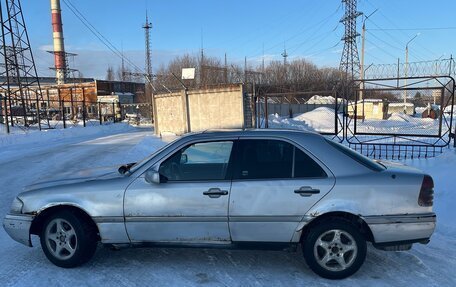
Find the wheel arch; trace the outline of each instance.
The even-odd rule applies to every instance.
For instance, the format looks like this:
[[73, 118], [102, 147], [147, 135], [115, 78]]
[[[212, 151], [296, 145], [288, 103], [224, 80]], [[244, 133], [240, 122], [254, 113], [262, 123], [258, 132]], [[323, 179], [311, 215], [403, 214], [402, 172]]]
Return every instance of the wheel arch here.
[[68, 204], [61, 204], [49, 206], [41, 210], [35, 217], [32, 222], [30, 230], [30, 234], [39, 235], [44, 223], [46, 219], [62, 210], [70, 211], [83, 218], [87, 222], [96, 230], [97, 236], [97, 240], [100, 241], [100, 234], [99, 229], [97, 225], [90, 215], [84, 210], [80, 207]]
[[366, 240], [370, 242], [374, 242], [374, 237], [372, 232], [368, 224], [364, 221], [362, 217], [349, 212], [341, 211], [332, 211], [320, 215], [315, 217], [304, 225], [300, 230], [299, 242], [303, 242], [306, 237], [311, 229], [315, 226], [325, 221], [331, 220], [333, 218], [341, 219], [345, 219], [358, 228]]

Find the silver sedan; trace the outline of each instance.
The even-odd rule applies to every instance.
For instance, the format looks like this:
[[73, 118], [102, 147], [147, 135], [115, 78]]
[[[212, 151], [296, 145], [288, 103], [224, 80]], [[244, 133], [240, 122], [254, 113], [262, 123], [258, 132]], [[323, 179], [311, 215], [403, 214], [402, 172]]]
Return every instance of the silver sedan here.
[[436, 215], [432, 212], [433, 198], [433, 179], [420, 171], [403, 165], [373, 161], [341, 145], [314, 133], [282, 130], [250, 130], [244, 131], [206, 132], [187, 135], [167, 145], [140, 162], [115, 168], [87, 170], [67, 175], [57, 180], [37, 183], [18, 195], [3, 223], [5, 229], [12, 238], [31, 247], [31, 234], [38, 235], [43, 250], [48, 259], [56, 265], [68, 268], [78, 266], [88, 261], [95, 253], [98, 242], [119, 247], [132, 245], [213, 246], [231, 248], [279, 248], [293, 251], [301, 244], [305, 259], [310, 268], [322, 277], [334, 279], [344, 278], [356, 272], [365, 261], [367, 241], [382, 250], [409, 250], [413, 243], [428, 243], [435, 228]]

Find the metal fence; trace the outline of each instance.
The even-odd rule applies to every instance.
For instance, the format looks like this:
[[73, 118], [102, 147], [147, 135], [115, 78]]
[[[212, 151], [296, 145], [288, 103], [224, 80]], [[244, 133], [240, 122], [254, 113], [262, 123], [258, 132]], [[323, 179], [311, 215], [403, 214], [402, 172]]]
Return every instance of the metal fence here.
[[394, 159], [434, 156], [442, 152], [443, 148], [448, 146], [454, 137], [456, 107], [454, 101], [455, 82], [453, 78], [448, 76], [430, 76], [428, 77], [389, 78], [359, 80], [351, 84], [352, 89], [341, 97], [335, 92], [315, 92], [309, 91], [272, 93], [259, 90], [256, 100], [256, 120], [258, 128], [284, 128], [306, 130], [313, 130], [341, 142], [345, 141], [350, 147], [370, 157]]
[[272, 92], [260, 89], [256, 98], [255, 105], [255, 111], [256, 127], [261, 128], [289, 128], [301, 130], [312, 130], [331, 137], [340, 141], [343, 139], [343, 120], [344, 102], [335, 91], [308, 91], [286, 92]]
[[455, 83], [453, 78], [448, 76], [438, 77], [431, 76], [429, 77], [390, 78], [355, 81], [354, 86], [362, 88], [355, 89], [353, 94], [348, 97], [344, 128], [345, 132], [345, 139], [350, 147], [374, 158], [408, 158], [434, 156], [442, 151], [442, 148], [448, 146], [454, 134], [451, 130], [454, 126], [454, 95]]
[[40, 129], [55, 129], [79, 126], [84, 127], [125, 121], [131, 124], [142, 125], [147, 125], [152, 123], [152, 117], [151, 106], [149, 103], [143, 104], [121, 104], [117, 102], [101, 102], [79, 101], [49, 100], [38, 102], [39, 107], [37, 109], [37, 103], [31, 103], [25, 106], [19, 101], [4, 97], [0, 97], [0, 121], [5, 132], [9, 133], [13, 129], [27, 130]]

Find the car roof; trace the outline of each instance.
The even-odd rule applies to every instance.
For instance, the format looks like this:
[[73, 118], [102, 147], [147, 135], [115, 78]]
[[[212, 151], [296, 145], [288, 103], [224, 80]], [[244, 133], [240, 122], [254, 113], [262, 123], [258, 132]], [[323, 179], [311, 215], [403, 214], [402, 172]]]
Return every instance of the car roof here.
[[239, 137], [248, 136], [279, 136], [283, 137], [301, 135], [316, 135], [321, 136], [317, 133], [312, 131], [301, 130], [283, 129], [271, 129], [214, 129], [191, 133], [184, 136], [191, 138], [210, 137], [218, 137], [241, 136]]

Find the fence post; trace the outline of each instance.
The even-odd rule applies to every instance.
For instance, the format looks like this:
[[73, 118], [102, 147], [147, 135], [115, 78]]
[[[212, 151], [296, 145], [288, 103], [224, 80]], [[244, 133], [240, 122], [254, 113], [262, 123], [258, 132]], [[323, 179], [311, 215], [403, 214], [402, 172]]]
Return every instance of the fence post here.
[[112, 102], [112, 106], [113, 118], [113, 123], [116, 123], [116, 117], [115, 108], [115, 104], [116, 103]]
[[83, 100], [82, 114], [83, 120], [83, 127], [86, 127], [86, 107], [85, 100]]
[[9, 134], [10, 132], [9, 126], [9, 122], [7, 110], [8, 109], [7, 102], [7, 97], [0, 94], [0, 113], [1, 111], [2, 113], [1, 109], [2, 111], [1, 105], [3, 104], [3, 115], [4, 113], [3, 121], [5, 125], [7, 133]]
[[82, 111], [83, 123], [83, 127], [86, 127], [86, 105], [85, 98], [84, 87], [82, 87], [82, 106], [83, 104]]
[[61, 103], [62, 115], [63, 125], [64, 129], [66, 129], [66, 125], [65, 110], [64, 101], [62, 98]]
[[101, 106], [101, 102], [98, 102], [98, 110], [99, 122], [101, 126], [102, 124], [102, 119]]
[[268, 117], [268, 100], [266, 92], [264, 95], [265, 106], [264, 111], [265, 116], [264, 114], [265, 119], [264, 117], [265, 124], [265, 128], [269, 128]]
[[36, 110], [37, 116], [38, 126], [40, 131], [42, 130], [41, 123], [40, 107], [40, 103], [38, 98], [35, 93], [36, 99]]
[[119, 122], [122, 122], [123, 118], [123, 115], [122, 106], [120, 102], [117, 103], [119, 108], [119, 113], [120, 117]]
[[453, 147], [456, 148], [456, 124], [455, 126], [455, 130], [453, 134]]

